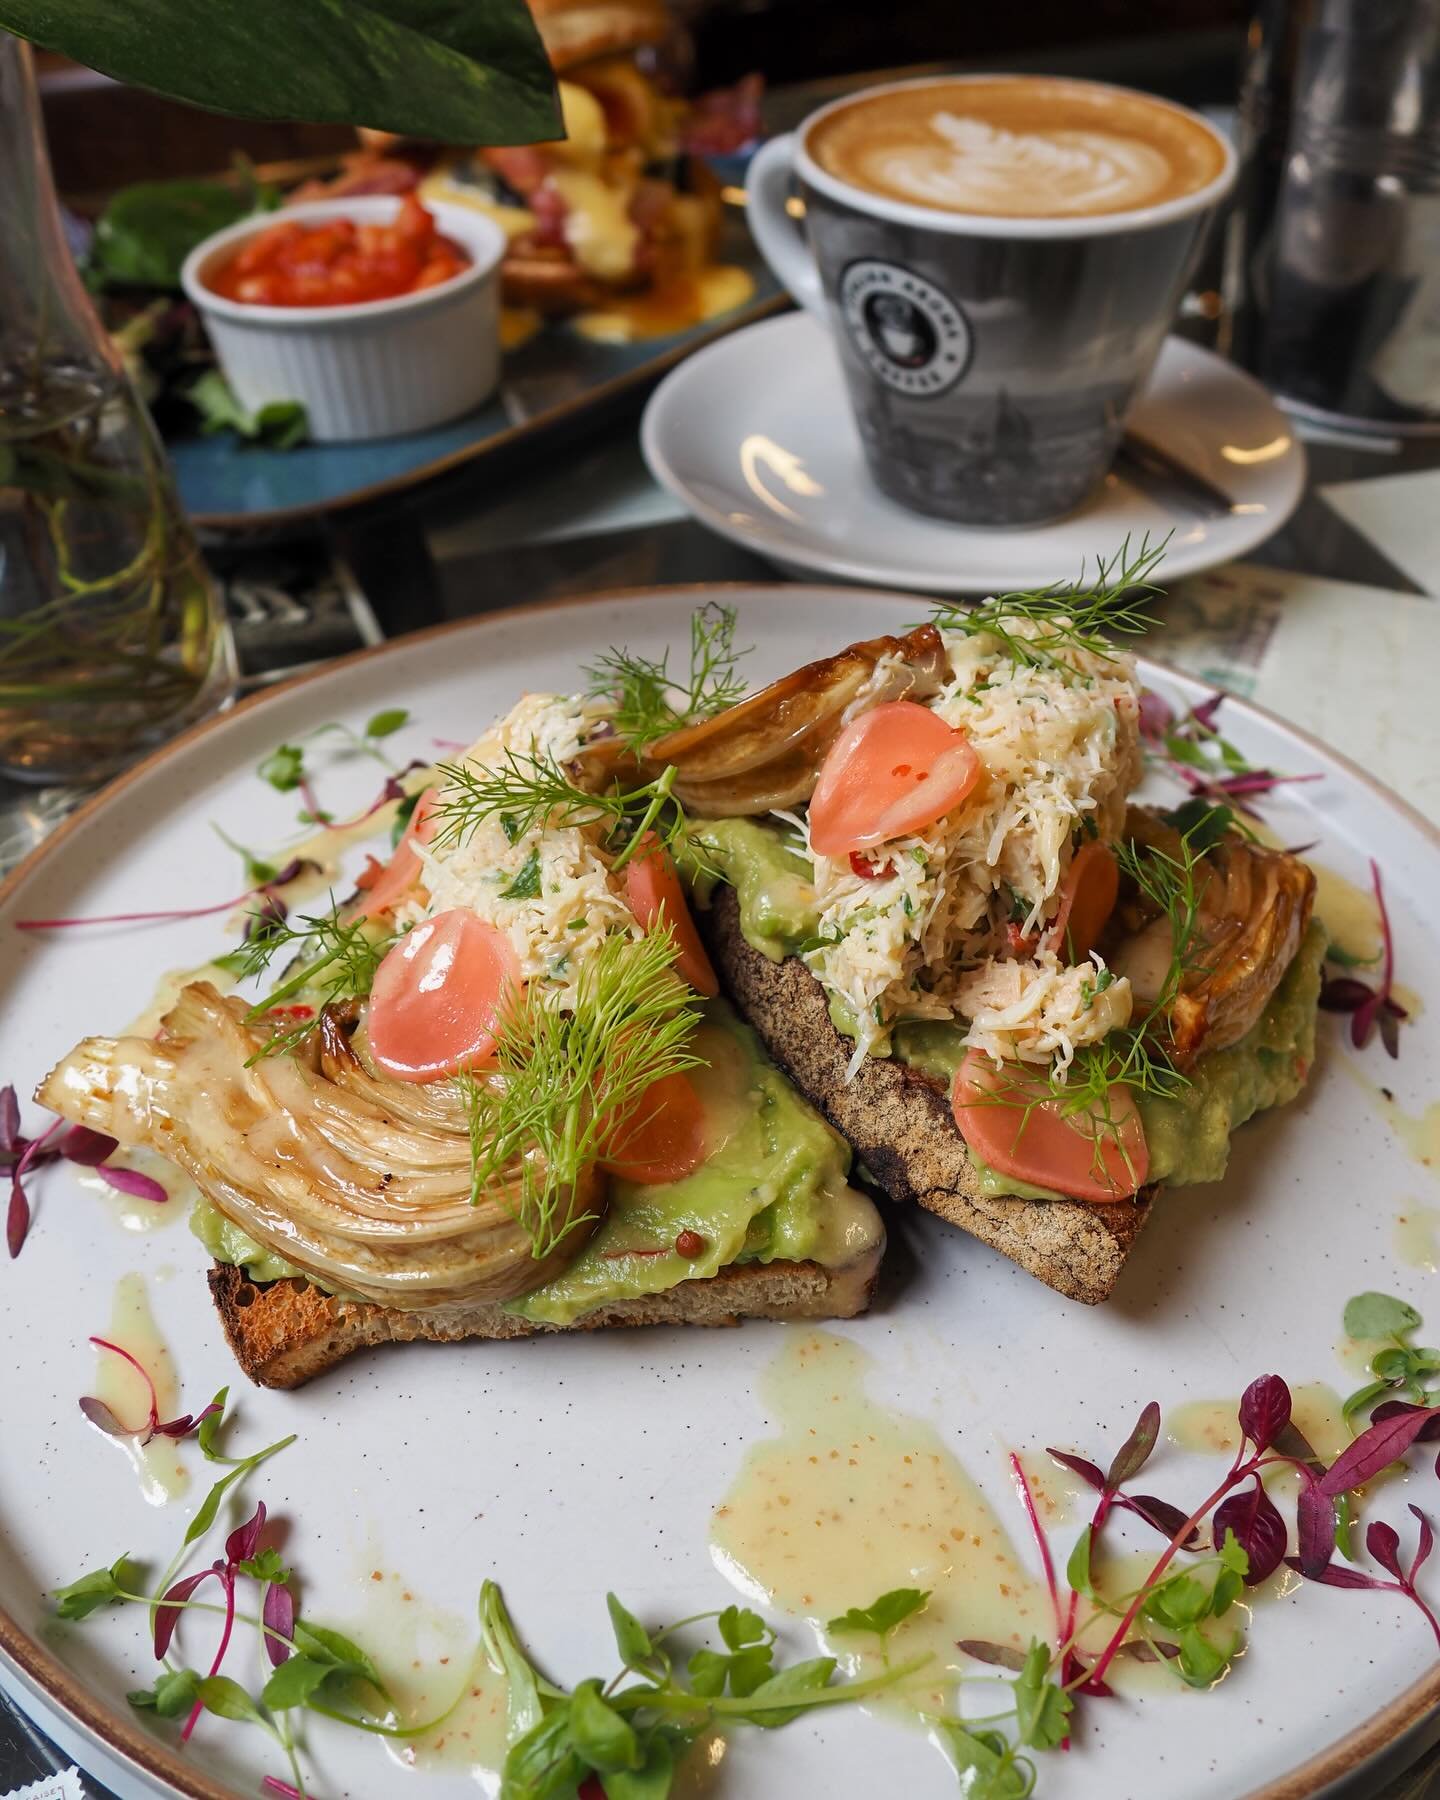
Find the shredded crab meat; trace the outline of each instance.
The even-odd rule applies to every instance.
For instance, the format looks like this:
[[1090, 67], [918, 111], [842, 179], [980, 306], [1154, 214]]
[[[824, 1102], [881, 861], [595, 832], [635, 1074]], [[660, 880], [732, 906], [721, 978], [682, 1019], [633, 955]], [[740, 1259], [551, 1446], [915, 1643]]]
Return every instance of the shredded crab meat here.
[[1134, 997], [1127, 979], [1111, 976], [1098, 955], [1072, 966], [1065, 966], [1050, 952], [1035, 961], [991, 958], [961, 979], [956, 992], [956, 1008], [971, 1021], [964, 1043], [984, 1051], [999, 1065], [1004, 1059], [1052, 1065], [1062, 1079], [1080, 1046], [1100, 1041], [1111, 1031], [1130, 1024]]
[[[613, 874], [596, 825], [540, 822], [511, 841], [500, 816], [492, 815], [479, 821], [462, 843], [444, 842], [421, 847], [428, 904], [414, 904], [402, 924], [457, 907], [467, 907], [507, 934], [526, 982], [542, 981], [561, 1008], [573, 1006], [579, 970], [617, 932], [638, 938], [642, 931], [625, 902], [622, 881]], [[536, 754], [570, 769], [584, 744], [609, 720], [609, 704], [582, 696], [528, 694], [465, 753], [461, 763], [476, 770], [502, 767], [507, 751], [522, 758]], [[508, 894], [537, 852], [539, 893]]]
[[[1066, 645], [1062, 669], [1019, 665], [996, 637], [943, 633], [951, 675], [924, 703], [967, 736], [983, 762], [985, 777], [966, 804], [925, 831], [868, 853], [869, 876], [844, 859], [813, 856], [822, 943], [804, 959], [831, 996], [833, 1012], [864, 1052], [884, 1045], [890, 1025], [902, 1019], [944, 1019], [966, 1014], [962, 991], [969, 971], [1014, 947], [1012, 927], [1031, 939], [1057, 910], [1058, 893], [1077, 845], [1089, 835], [1109, 843], [1122, 833], [1127, 793], [1140, 779], [1139, 699], [1133, 659], [1119, 652], [1109, 657]], [[1013, 636], [1030, 639], [1048, 628], [1018, 616], [1005, 622]]]

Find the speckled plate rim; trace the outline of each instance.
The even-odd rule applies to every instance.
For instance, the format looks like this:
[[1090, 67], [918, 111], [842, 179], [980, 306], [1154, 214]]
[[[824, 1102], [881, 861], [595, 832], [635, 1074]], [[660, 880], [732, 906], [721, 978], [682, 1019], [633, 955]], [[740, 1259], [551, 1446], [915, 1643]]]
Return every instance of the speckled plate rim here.
[[[186, 731], [95, 793], [0, 883], [0, 906], [15, 896], [66, 841], [111, 807], [122, 794], [198, 742], [230, 727], [234, 720], [288, 698], [300, 689], [346, 676], [357, 666], [437, 640], [483, 633], [498, 621], [580, 609], [597, 602], [641, 604], [688, 593], [712, 596], [732, 592], [833, 597], [838, 607], [853, 603], [857, 590], [818, 583], [719, 582], [605, 589], [507, 608], [502, 612], [438, 625], [352, 654], [247, 699]], [[0, 1607], [0, 1661], [22, 1685], [36, 1689], [98, 1747], [133, 1770], [138, 1779], [161, 1783], [182, 1800], [236, 1800], [236, 1789], [219, 1784], [143, 1729], [96, 1701], [77, 1676]], [[1236, 1800], [1311, 1800], [1386, 1751], [1440, 1705], [1439, 1662], [1383, 1710], [1276, 1781], [1238, 1796]], [[1344, 755], [1274, 713], [1242, 697], [1226, 693], [1226, 703], [1330, 761], [1393, 812], [1402, 815], [1440, 855], [1440, 828]], [[1183, 687], [1216, 692], [1208, 683], [1145, 657], [1141, 667]], [[924, 604], [927, 597], [876, 588], [868, 597]]]

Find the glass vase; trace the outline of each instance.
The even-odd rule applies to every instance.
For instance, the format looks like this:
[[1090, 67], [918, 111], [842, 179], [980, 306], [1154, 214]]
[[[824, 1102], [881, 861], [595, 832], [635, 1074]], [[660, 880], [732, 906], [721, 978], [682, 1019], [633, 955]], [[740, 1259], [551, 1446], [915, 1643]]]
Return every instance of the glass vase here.
[[156, 430], [82, 284], [65, 241], [50, 169], [28, 45], [0, 31], [0, 531], [0, 772], [25, 781], [98, 781], [222, 703], [234, 690], [234, 658], [222, 603], [179, 502]]

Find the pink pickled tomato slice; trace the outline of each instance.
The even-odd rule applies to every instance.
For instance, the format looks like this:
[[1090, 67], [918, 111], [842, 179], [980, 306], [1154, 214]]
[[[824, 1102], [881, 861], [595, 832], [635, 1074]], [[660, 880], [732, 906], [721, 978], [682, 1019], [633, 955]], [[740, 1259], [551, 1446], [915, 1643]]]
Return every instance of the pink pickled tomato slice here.
[[1148, 1150], [1140, 1116], [1129, 1088], [1117, 1083], [1109, 1092], [1110, 1123], [1103, 1123], [1094, 1112], [1066, 1117], [1041, 1074], [1031, 1074], [1014, 1061], [997, 1070], [986, 1053], [972, 1048], [957, 1072], [952, 1092], [952, 1111], [966, 1143], [989, 1167], [1024, 1182], [1082, 1200], [1104, 1203], [1130, 1197], [1144, 1184], [1148, 1169]]
[[924, 706], [908, 701], [887, 702], [861, 715], [842, 730], [825, 758], [809, 808], [810, 843], [816, 854], [838, 857], [922, 830], [961, 804], [979, 784], [983, 765], [965, 736]]
[[483, 1064], [493, 1055], [498, 1021], [504, 1009], [518, 997], [521, 987], [519, 963], [506, 935], [469, 910], [458, 907], [415, 926], [386, 956], [376, 973], [370, 1001], [368, 1031], [371, 1054], [376, 1064], [396, 1079], [423, 1084]]

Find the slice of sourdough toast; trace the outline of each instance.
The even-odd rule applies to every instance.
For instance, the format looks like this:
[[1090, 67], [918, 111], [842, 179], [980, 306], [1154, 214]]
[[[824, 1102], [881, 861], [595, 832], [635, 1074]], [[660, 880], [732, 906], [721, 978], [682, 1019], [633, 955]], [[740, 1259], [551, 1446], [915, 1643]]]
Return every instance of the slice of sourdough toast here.
[[848, 1083], [844, 1075], [854, 1046], [831, 1025], [824, 989], [796, 957], [775, 963], [744, 940], [734, 890], [717, 888], [709, 911], [697, 911], [697, 922], [731, 999], [791, 1081], [849, 1142], [873, 1179], [897, 1202], [913, 1200], [987, 1243], [1066, 1297], [1092, 1305], [1107, 1299], [1150, 1211], [1156, 1189], [1144, 1189], [1136, 1199], [1103, 1205], [995, 1197], [983, 1193], [943, 1088], [899, 1061], [870, 1057]]
[[587, 1331], [608, 1327], [677, 1324], [727, 1327], [748, 1318], [850, 1318], [867, 1310], [884, 1250], [883, 1233], [874, 1247], [845, 1267], [829, 1270], [812, 1261], [737, 1264], [723, 1268], [712, 1278], [686, 1281], [663, 1293], [615, 1300], [565, 1327], [532, 1322], [506, 1313], [499, 1302], [476, 1303], [438, 1316], [336, 1298], [297, 1278], [258, 1284], [240, 1267], [216, 1263], [208, 1273], [209, 1286], [231, 1349], [246, 1374], [260, 1386], [291, 1389], [329, 1370], [355, 1352], [383, 1344], [418, 1340], [509, 1339], [562, 1330]]

